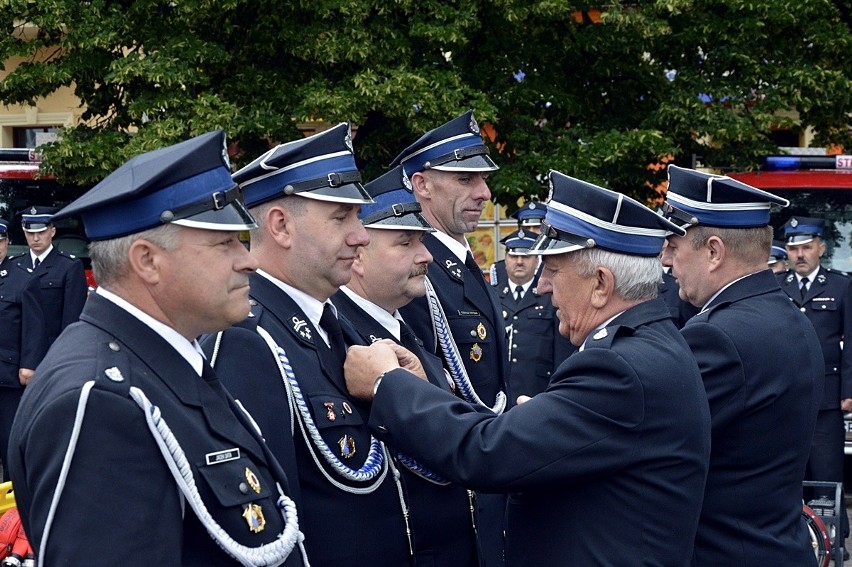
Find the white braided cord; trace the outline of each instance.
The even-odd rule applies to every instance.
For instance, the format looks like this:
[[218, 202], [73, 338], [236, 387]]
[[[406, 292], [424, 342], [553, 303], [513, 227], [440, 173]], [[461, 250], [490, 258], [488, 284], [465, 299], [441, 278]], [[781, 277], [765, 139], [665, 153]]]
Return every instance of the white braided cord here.
[[159, 408], [151, 403], [142, 390], [137, 387], [130, 387], [130, 396], [144, 412], [147, 425], [165, 460], [180, 490], [211, 537], [222, 549], [246, 567], [276, 566], [284, 563], [296, 545], [300, 546], [305, 566], [309, 565], [303, 545], [304, 535], [299, 531], [297, 510], [294, 502], [284, 494], [278, 484], [279, 499], [276, 505], [285, 521], [285, 530], [275, 541], [253, 548], [238, 543], [215, 521], [208, 511], [198, 492], [193, 476], [192, 470], [178, 441], [161, 415]]
[[[302, 394], [286, 353], [274, 340], [266, 330], [258, 326], [257, 331], [265, 341], [275, 357], [291, 406], [295, 405], [298, 410], [295, 414], [306, 445], [317, 467], [330, 483], [341, 490], [355, 494], [368, 494], [376, 490], [385, 478], [388, 470], [385, 464], [383, 444], [371, 435], [370, 449], [366, 460], [360, 469], [355, 470], [341, 462], [329, 448], [315, 424]], [[367, 487], [353, 487], [342, 483], [331, 476], [320, 461], [317, 450], [325, 462], [338, 474], [345, 479], [354, 482], [374, 482]]]
[[490, 407], [480, 399], [470, 381], [451, 331], [442, 306], [427, 275], [425, 279], [426, 296], [437, 342], [440, 346], [450, 374], [457, 387], [462, 394], [463, 399], [469, 403], [491, 409], [494, 413], [499, 415], [505, 410], [507, 399], [506, 395], [503, 391], [499, 391], [496, 397], [494, 406]]

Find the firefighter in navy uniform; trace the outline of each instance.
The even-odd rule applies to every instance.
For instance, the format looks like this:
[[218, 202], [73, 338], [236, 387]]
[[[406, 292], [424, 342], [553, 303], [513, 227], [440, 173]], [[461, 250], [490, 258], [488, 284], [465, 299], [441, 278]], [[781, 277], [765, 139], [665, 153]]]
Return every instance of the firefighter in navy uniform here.
[[0, 460], [4, 464], [2, 481], [9, 480], [7, 453], [10, 429], [25, 386], [47, 350], [45, 327], [38, 283], [24, 265], [23, 255], [7, 257], [9, 241], [8, 236], [8, 223], [0, 218]]
[[[472, 111], [466, 113], [426, 133], [399, 154], [390, 166], [402, 165], [404, 184], [410, 185], [425, 217], [437, 232], [427, 234], [423, 241], [434, 259], [427, 276], [427, 297], [415, 299], [401, 309], [401, 313], [428, 350], [442, 358], [456, 385], [456, 391], [469, 402], [501, 412], [508, 406], [504, 380], [508, 373], [508, 359], [502, 311], [494, 288], [489, 285], [472, 255], [465, 235], [476, 230], [484, 204], [492, 197], [486, 182], [488, 174], [499, 168], [490, 158]], [[503, 495], [478, 495], [478, 531], [487, 567], [497, 567], [503, 564], [503, 521], [505, 502]]]
[[[361, 184], [347, 122], [317, 134], [277, 146], [233, 175], [260, 227], [251, 237], [251, 254], [260, 267], [250, 278], [252, 313], [246, 321], [202, 342], [227, 388], [252, 413], [280, 461], [294, 450], [300, 488], [306, 549], [314, 566], [409, 565], [413, 558], [416, 536], [410, 530], [405, 492], [383, 445], [374, 439], [366, 425], [370, 407], [348, 395], [343, 382], [343, 358], [349, 345], [362, 343], [357, 331], [339, 314], [329, 298], [350, 280], [357, 249], [370, 241], [358, 214], [361, 205], [373, 202]], [[288, 408], [294, 407], [292, 422]]]
[[[805, 480], [843, 482], [845, 432], [843, 418], [843, 412], [852, 411], [852, 348], [842, 348], [843, 337], [852, 331], [852, 291], [848, 275], [821, 266], [821, 259], [827, 248], [822, 238], [825, 228], [825, 219], [794, 216], [784, 225], [787, 253], [791, 270], [778, 276], [782, 289], [813, 324], [819, 338], [825, 363], [825, 389], [819, 409], [814, 436], [805, 476]], [[848, 518], [845, 506], [841, 506], [844, 540], [849, 534]]]
[[43, 206], [31, 206], [21, 211], [21, 223], [30, 251], [26, 258], [27, 264], [39, 281], [46, 320], [48, 344], [52, 344], [66, 326], [77, 321], [87, 297], [88, 289], [82, 262], [77, 258], [52, 246], [56, 230], [51, 217], [59, 209]]
[[540, 268], [539, 256], [527, 254], [536, 236], [521, 229], [512, 233], [502, 240], [506, 248], [505, 264], [507, 273], [507, 283], [497, 289], [500, 298], [507, 330], [508, 351], [510, 366], [508, 385], [511, 401], [516, 400], [519, 395], [533, 396], [545, 390], [553, 373], [562, 361], [578, 349], [558, 333], [559, 323], [549, 294], [540, 295], [536, 287]]
[[296, 507], [288, 496], [288, 480], [254, 426], [254, 420], [229, 396], [202, 355], [195, 336], [227, 327], [249, 314], [248, 275], [256, 266], [238, 237], [240, 231], [256, 227], [229, 172], [224, 133], [217, 131], [134, 157], [56, 216], [82, 216], [100, 286], [87, 302], [78, 323], [69, 326], [48, 352], [23, 396], [13, 427], [9, 464], [21, 519], [41, 565], [134, 566], [306, 565]]
[[[400, 168], [396, 167], [364, 186], [376, 203], [362, 206], [360, 217], [370, 236], [370, 244], [360, 248], [352, 269], [352, 280], [332, 297], [340, 313], [357, 329], [365, 345], [385, 338], [402, 345], [418, 357], [425, 368], [428, 380], [439, 389], [451, 391], [450, 383], [438, 357], [426, 351], [397, 310], [412, 299], [425, 294], [425, 277], [432, 258], [422, 241], [425, 234], [434, 230], [420, 213], [421, 208], [410, 191], [403, 187]], [[401, 475], [409, 506], [416, 566], [423, 563], [437, 567], [473, 567], [478, 565], [476, 536], [470, 510], [472, 494], [459, 485], [449, 482], [407, 456], [390, 449]]]
[[[546, 204], [536, 200], [531, 200], [510, 215], [517, 220], [518, 231], [523, 234], [530, 235], [534, 239], [538, 236], [541, 222], [546, 216], [547, 208]], [[505, 260], [500, 260], [491, 265], [489, 272], [491, 285], [501, 290], [507, 283]], [[505, 236], [500, 242], [505, 244]], [[538, 278], [538, 271], [535, 277]]]

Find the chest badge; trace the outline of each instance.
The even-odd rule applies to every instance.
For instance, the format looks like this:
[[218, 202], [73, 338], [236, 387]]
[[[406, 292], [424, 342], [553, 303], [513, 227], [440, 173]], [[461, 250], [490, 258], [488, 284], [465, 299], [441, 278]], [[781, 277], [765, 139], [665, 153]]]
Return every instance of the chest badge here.
[[474, 343], [474, 344], [471, 348], [469, 356], [471, 360], [475, 362], [479, 362], [482, 357], [483, 351], [478, 343]]
[[266, 521], [261, 507], [256, 504], [248, 504], [245, 508], [242, 515], [246, 521], [249, 528], [253, 533], [258, 533], [264, 530]]
[[445, 260], [445, 265], [449, 273], [455, 277], [455, 278], [460, 279], [462, 274], [459, 264], [449, 259]]
[[340, 449], [342, 458], [348, 459], [354, 456], [356, 452], [355, 439], [347, 435], [344, 435], [338, 442]]
[[296, 316], [293, 316], [291, 320], [293, 324], [293, 329], [303, 338], [308, 340], [312, 340], [312, 337], [310, 327], [306, 321], [302, 320]]
[[245, 473], [245, 478], [249, 485], [255, 493], [259, 494], [261, 491], [261, 486], [258, 478], [255, 473], [246, 466]]
[[334, 402], [324, 402], [323, 404], [326, 409], [326, 416], [328, 421], [332, 422], [336, 421], [337, 417], [334, 407]]
[[478, 336], [480, 340], [485, 340], [487, 335], [487, 330], [485, 326], [480, 322], [477, 326], [476, 331]]
[[593, 339], [596, 340], [600, 340], [605, 338], [608, 336], [608, 332], [606, 328], [602, 328], [593, 335]]

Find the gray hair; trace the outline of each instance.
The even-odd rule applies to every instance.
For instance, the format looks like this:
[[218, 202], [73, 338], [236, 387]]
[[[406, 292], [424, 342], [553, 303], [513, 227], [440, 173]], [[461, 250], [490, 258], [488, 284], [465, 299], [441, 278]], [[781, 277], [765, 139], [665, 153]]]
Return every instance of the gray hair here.
[[598, 267], [605, 267], [612, 273], [615, 281], [615, 293], [623, 299], [630, 301], [644, 301], [657, 298], [662, 269], [659, 257], [644, 257], [613, 252], [597, 248], [590, 248], [577, 251], [571, 254], [574, 265], [581, 277], [592, 277]]
[[113, 239], [90, 242], [89, 248], [94, 276], [100, 285], [107, 287], [119, 281], [128, 274], [129, 266], [129, 251], [132, 244], [138, 240], [145, 240], [167, 251], [172, 251], [178, 246], [180, 237], [180, 226], [170, 223], [137, 233]]

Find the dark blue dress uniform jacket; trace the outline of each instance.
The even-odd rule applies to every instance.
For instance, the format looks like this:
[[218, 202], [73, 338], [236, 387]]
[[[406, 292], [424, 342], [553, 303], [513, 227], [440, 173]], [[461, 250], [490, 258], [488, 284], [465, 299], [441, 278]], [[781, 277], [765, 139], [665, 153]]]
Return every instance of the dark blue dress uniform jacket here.
[[822, 356], [814, 328], [781, 291], [771, 271], [763, 270], [731, 284], [714, 299], [706, 309], [688, 321], [681, 332], [695, 355], [702, 375], [712, 415], [712, 445], [711, 460], [693, 564], [698, 566], [813, 565], [814, 557], [801, 515], [802, 481], [823, 388]]
[[[498, 392], [504, 389], [504, 376], [508, 375], [505, 329], [497, 296], [482, 276], [478, 277], [433, 235], [427, 234], [423, 241], [434, 259], [428, 270], [428, 276], [441, 303], [472, 385], [480, 398], [488, 405], [493, 405]], [[438, 348], [427, 301], [425, 297], [415, 299], [399, 311], [417, 337], [422, 339], [427, 350], [443, 358]], [[481, 358], [476, 362], [470, 357], [475, 345], [482, 349]], [[485, 339], [480, 338], [476, 328], [481, 324], [485, 330]]]
[[[367, 566], [378, 565], [408, 565], [409, 553], [404, 520], [397, 487], [390, 472], [373, 493], [353, 494], [334, 486], [327, 476], [348, 487], [365, 488], [371, 483], [353, 483], [330, 469], [313, 445], [308, 446], [300, 427], [295, 425], [295, 457], [301, 492], [300, 521], [310, 562], [315, 566], [335, 565]], [[370, 447], [370, 432], [366, 424], [369, 406], [350, 398], [346, 389], [342, 369], [335, 367], [329, 349], [295, 301], [262, 275], [252, 274], [250, 278], [251, 296], [255, 303], [251, 317], [240, 325], [249, 329], [264, 328], [287, 354], [306, 404], [323, 440], [345, 465], [356, 470], [364, 464]], [[242, 366], [236, 374], [217, 370], [226, 386], [254, 417], [273, 450], [287, 443], [290, 438], [290, 423], [282, 423], [288, 403], [282, 378], [277, 368], [273, 373], [264, 369], [277, 364], [265, 344], [259, 351], [255, 342], [246, 342], [246, 332], [237, 332], [232, 328], [223, 332], [215, 369], [230, 358], [236, 358]], [[345, 438], [354, 440], [355, 454], [350, 458], [341, 457], [340, 442]], [[341, 317], [341, 323], [347, 344], [361, 343], [357, 334]], [[291, 457], [289, 450], [276, 454], [280, 461]], [[209, 338], [203, 342], [205, 350], [210, 348]], [[272, 362], [261, 362], [268, 356]]]
[[[456, 484], [437, 484], [409, 470], [404, 464], [397, 462], [397, 467], [401, 472], [410, 511], [415, 550], [418, 562], [423, 561], [428, 565], [451, 567], [473, 566], [477, 564], [476, 538], [473, 527], [470, 507], [471, 503], [467, 490]], [[332, 299], [339, 311], [358, 331], [365, 345], [381, 339], [391, 339], [400, 344], [386, 328], [362, 309], [343, 292], [339, 290]], [[439, 359], [421, 348], [410, 349], [421, 360], [430, 382], [437, 387], [450, 392], [450, 387]]]
[[568, 358], [558, 369], [545, 392], [497, 417], [463, 402], [398, 369], [385, 376], [373, 404], [370, 424], [381, 437], [455, 481], [479, 490], [509, 490], [506, 554], [508, 567], [558, 565], [572, 566], [687, 565], [691, 557], [710, 451], [709, 412], [697, 367], [661, 300], [648, 301], [626, 311], [586, 340], [585, 348]]
[[519, 395], [532, 396], [544, 391], [557, 367], [578, 348], [558, 332], [559, 323], [550, 295], [537, 295], [535, 288], [535, 280], [519, 302], [516, 302], [511, 284], [496, 289], [502, 305], [502, 313], [507, 327], [508, 349], [510, 354], [508, 387], [510, 392], [510, 400], [513, 404]]
[[[231, 399], [215, 377], [200, 378], [187, 362], [153, 330], [110, 301], [96, 295], [90, 299], [79, 321], [54, 344], [25, 391], [15, 423], [9, 461], [17, 501], [33, 548], [38, 550], [74, 421], [82, 385], [91, 380], [97, 381], [89, 397], [74, 457], [50, 533], [45, 560], [46, 565], [138, 566], [161, 565], [207, 566], [236, 564], [211, 538], [185, 502], [147, 426], [143, 410], [128, 396], [129, 386], [138, 386], [159, 409], [185, 452], [201, 497], [212, 516], [232, 538], [243, 545], [254, 546], [273, 541], [285, 526], [276, 508], [276, 482], [288, 487], [283, 473], [243, 416], [238, 417]], [[267, 526], [258, 533], [252, 533], [242, 512], [251, 503], [262, 507]], [[210, 466], [206, 465], [207, 454], [239, 448], [239, 459]], [[261, 491], [240, 490], [246, 479], [246, 468], [256, 474]], [[104, 370], [116, 368], [126, 380], [118, 383], [106, 378]], [[285, 564], [289, 567], [303, 564], [297, 547]]]
[[[66, 327], [77, 320], [84, 306], [88, 293], [88, 289], [82, 262], [78, 259], [54, 248], [34, 271], [34, 275], [38, 278], [40, 287], [47, 328], [47, 334], [48, 344], [52, 344], [62, 331]], [[23, 255], [26, 267], [32, 267], [30, 253]]]
[[18, 376], [18, 368], [34, 369], [42, 359], [47, 349], [45, 324], [38, 281], [33, 278], [20, 261], [21, 256], [6, 257], [0, 264], [0, 387], [22, 388]]
[[821, 267], [818, 272], [815, 281], [811, 283], [803, 301], [801, 297], [796, 276], [792, 271], [781, 275], [778, 280], [783, 290], [812, 323], [817, 333], [823, 354], [825, 367], [825, 388], [819, 409], [838, 409], [842, 399], [852, 398], [852, 348], [841, 349], [845, 331], [852, 332], [852, 289], [849, 276]]

